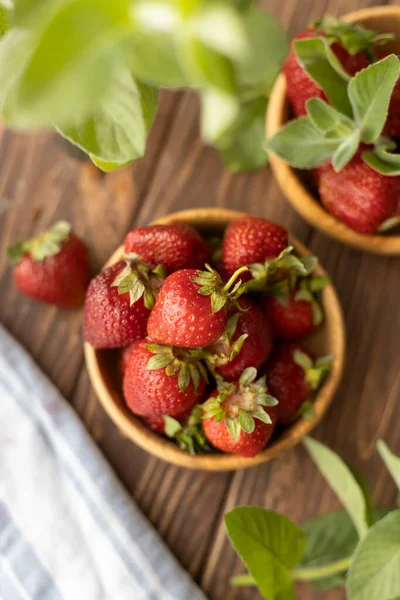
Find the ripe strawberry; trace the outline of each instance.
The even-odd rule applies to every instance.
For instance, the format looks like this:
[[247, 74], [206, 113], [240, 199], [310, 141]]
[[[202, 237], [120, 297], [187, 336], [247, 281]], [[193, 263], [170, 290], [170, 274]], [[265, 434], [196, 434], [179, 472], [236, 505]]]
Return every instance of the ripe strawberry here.
[[[323, 321], [323, 312], [317, 295], [327, 283], [327, 278], [321, 277], [308, 277], [296, 282], [294, 289], [290, 288], [289, 280], [285, 280], [287, 286], [284, 292], [277, 295], [265, 296], [262, 303], [271, 323], [275, 337], [285, 340], [293, 340], [304, 337], [312, 333], [317, 326]], [[281, 289], [283, 282], [279, 282]]]
[[[265, 219], [249, 216], [240, 218], [232, 222], [226, 229], [223, 244], [223, 250], [222, 259], [226, 272], [230, 277], [239, 267], [251, 265], [255, 263], [263, 263], [269, 259], [273, 259], [279, 256], [284, 249], [288, 246], [288, 233], [286, 229], [279, 225]], [[246, 279], [251, 278], [247, 275]]]
[[122, 260], [98, 274], [90, 283], [86, 295], [84, 325], [84, 338], [95, 348], [116, 348], [126, 346], [146, 335], [147, 322], [154, 299], [163, 281], [163, 274], [159, 268], [155, 268], [133, 260], [127, 255], [125, 260]]
[[314, 362], [314, 358], [310, 351], [302, 345], [294, 343], [282, 343], [275, 350], [266, 368], [266, 381], [271, 394], [278, 399], [278, 423], [283, 425], [290, 424], [298, 414], [303, 404], [312, 400], [313, 394], [319, 387], [330, 370], [331, 357], [325, 357], [318, 359]]
[[[323, 90], [309, 76], [305, 71], [299, 62], [293, 44], [283, 68], [286, 77], [287, 91], [287, 95], [295, 116], [306, 115], [306, 102], [311, 98], [319, 98], [327, 102], [327, 98]], [[367, 67], [372, 62], [366, 50], [363, 50], [352, 55], [339, 43], [332, 43], [331, 48], [345, 70], [350, 76], [354, 76], [357, 72]], [[324, 30], [320, 28], [308, 29], [295, 36], [294, 40], [326, 36]], [[329, 36], [331, 40], [333, 36]]]
[[161, 264], [168, 273], [187, 268], [202, 269], [210, 258], [209, 247], [195, 228], [186, 224], [176, 224], [172, 225], [155, 225], [134, 229], [127, 234], [125, 241], [125, 252], [130, 253], [136, 253], [143, 262], [156, 265]]
[[124, 347], [121, 351], [119, 363], [119, 370], [122, 377], [125, 373], [126, 369], [130, 356], [131, 353], [134, 347], [137, 342], [133, 342], [133, 343], [129, 345]]
[[184, 348], [193, 348], [207, 346], [214, 342], [222, 335], [227, 323], [227, 311], [226, 306], [229, 301], [235, 302], [244, 289], [239, 280], [234, 286], [236, 280], [246, 268], [239, 269], [225, 285], [218, 273], [207, 265], [207, 271], [199, 271], [192, 269], [177, 271], [168, 276], [158, 296], [148, 322], [147, 332], [151, 339], [161, 343]]
[[317, 183], [322, 203], [330, 213], [356, 231], [367, 234], [376, 233], [382, 224], [394, 214], [400, 194], [400, 177], [389, 177], [381, 174], [370, 167], [362, 160], [361, 155], [365, 149], [365, 145], [361, 145], [354, 157], [339, 173], [335, 172], [330, 161], [315, 169], [314, 177]]
[[245, 370], [238, 381], [234, 383], [219, 381], [218, 388], [203, 405], [203, 424], [205, 435], [212, 445], [223, 451], [245, 457], [253, 457], [263, 449], [272, 435], [275, 426], [277, 414], [276, 399], [268, 395], [264, 376], [256, 382], [257, 373], [256, 369], [252, 367]]
[[258, 369], [264, 364], [271, 352], [273, 344], [272, 329], [269, 320], [264, 312], [256, 303], [246, 296], [241, 296], [239, 303], [243, 311], [239, 312], [233, 308], [228, 312], [229, 320], [223, 336], [207, 349], [207, 361], [213, 371], [213, 369], [227, 381], [233, 381], [238, 378], [245, 369], [252, 366]]
[[164, 415], [176, 416], [180, 414], [191, 407], [200, 400], [206, 385], [207, 375], [205, 368], [192, 352], [166, 346], [157, 345], [148, 339], [143, 339], [134, 346], [130, 356], [123, 380], [123, 389], [126, 402], [133, 413], [143, 416]]
[[71, 232], [71, 227], [66, 221], [59, 221], [48, 231], [35, 238], [25, 241], [20, 241], [8, 248], [8, 256], [16, 265], [14, 269], [14, 281], [17, 288], [24, 293], [39, 300], [56, 305], [63, 308], [70, 308], [78, 306], [83, 303], [87, 286], [89, 282], [89, 266], [87, 248], [81, 239]]

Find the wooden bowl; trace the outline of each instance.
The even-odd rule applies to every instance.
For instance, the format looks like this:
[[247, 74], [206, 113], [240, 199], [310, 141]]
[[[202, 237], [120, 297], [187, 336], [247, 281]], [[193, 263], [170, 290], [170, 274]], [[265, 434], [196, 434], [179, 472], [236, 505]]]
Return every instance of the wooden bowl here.
[[[312, 421], [300, 420], [288, 428], [263, 451], [253, 458], [244, 458], [228, 454], [203, 455], [195, 456], [184, 453], [172, 442], [152, 432], [128, 409], [122, 396], [116, 361], [110, 360], [111, 351], [95, 350], [90, 344], [85, 343], [85, 357], [90, 379], [102, 406], [123, 434], [151, 454], [176, 465], [196, 469], [219, 471], [240, 469], [268, 461], [294, 446], [307, 434], [311, 431], [320, 420], [330, 404], [341, 378], [345, 353], [345, 331], [341, 308], [335, 291], [332, 285], [328, 283], [323, 292], [322, 301], [325, 313], [325, 322], [305, 343], [319, 356], [331, 354], [335, 357], [331, 373], [318, 394], [315, 404], [315, 415]], [[151, 224], [189, 223], [197, 228], [202, 232], [219, 233], [231, 222], [246, 214], [241, 212], [212, 208], [188, 210], [171, 214], [155, 221]], [[119, 246], [104, 267], [109, 266], [120, 260], [123, 254], [123, 246]], [[299, 255], [307, 255], [311, 253], [298, 241], [292, 238], [291, 242]], [[315, 273], [322, 276], [327, 274], [319, 265]]]
[[[305, 184], [301, 177], [300, 172], [287, 164], [275, 155], [270, 153], [270, 162], [275, 176], [282, 191], [293, 206], [302, 216], [308, 222], [328, 235], [350, 246], [376, 254], [387, 255], [400, 255], [400, 233], [396, 233], [367, 235], [358, 233], [350, 228], [328, 212]], [[342, 18], [351, 22], [356, 22], [380, 32], [391, 32], [395, 34], [397, 39], [389, 44], [390, 50], [400, 55], [400, 6], [384, 6], [365, 9], [350, 13]], [[290, 112], [289, 104], [286, 95], [286, 81], [283, 72], [278, 78], [271, 93], [267, 115], [266, 126], [267, 138], [271, 137], [289, 120]]]

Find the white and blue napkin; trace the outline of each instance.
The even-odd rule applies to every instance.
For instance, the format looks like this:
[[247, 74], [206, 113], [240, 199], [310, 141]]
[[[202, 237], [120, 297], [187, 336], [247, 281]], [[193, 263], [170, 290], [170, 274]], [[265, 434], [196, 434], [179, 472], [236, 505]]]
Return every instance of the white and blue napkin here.
[[205, 600], [204, 596], [179, 565], [159, 537], [132, 502], [71, 408], [37, 367], [31, 358], [0, 325], [0, 600]]

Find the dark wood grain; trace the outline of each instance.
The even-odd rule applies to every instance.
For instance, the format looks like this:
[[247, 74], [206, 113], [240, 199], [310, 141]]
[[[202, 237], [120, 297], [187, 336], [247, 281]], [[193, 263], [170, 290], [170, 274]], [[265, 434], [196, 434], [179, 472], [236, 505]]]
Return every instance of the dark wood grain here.
[[[49, 134], [20, 137], [3, 129], [0, 139], [0, 319], [33, 355], [47, 374], [71, 401], [121, 480], [177, 557], [202, 586], [211, 600], [256, 600], [260, 597], [255, 590], [232, 590], [228, 578], [245, 570], [228, 543], [222, 521], [223, 513], [238, 504], [253, 504], [277, 509], [299, 522], [337, 507], [338, 503], [301, 447], [293, 451], [279, 461], [233, 475], [197, 473], [176, 468], [150, 457], [122, 436], [101, 409], [91, 388], [82, 359], [81, 334], [82, 311], [63, 312], [34, 302], [17, 293], [12, 285], [10, 268], [5, 257], [5, 248], [17, 239], [41, 230], [56, 219], [67, 218], [89, 244], [94, 273], [102, 265], [132, 225], [145, 223], [170, 211], [197, 206], [227, 206], [281, 221], [319, 255], [337, 287], [343, 304], [349, 335], [347, 368], [342, 386], [328, 415], [315, 435], [364, 470], [372, 484], [375, 502], [388, 505], [395, 502], [395, 491], [374, 450], [377, 437], [384, 437], [396, 452], [400, 452], [397, 424], [399, 417], [400, 382], [399, 365], [400, 343], [398, 311], [400, 293], [399, 260], [374, 257], [350, 250], [313, 231], [291, 210], [267, 168], [253, 174], [233, 175], [224, 170], [218, 155], [203, 144], [199, 136], [197, 97], [193, 94], [164, 93], [156, 123], [144, 158], [131, 167], [103, 177], [87, 164], [78, 163], [65, 155]], [[358, 8], [384, 3], [367, 0], [270, 0], [263, 3], [294, 34], [323, 13], [340, 14]], [[298, 592], [298, 599], [311, 600], [322, 597], [303, 585]], [[341, 600], [345, 595], [341, 590], [324, 595], [327, 600]]]

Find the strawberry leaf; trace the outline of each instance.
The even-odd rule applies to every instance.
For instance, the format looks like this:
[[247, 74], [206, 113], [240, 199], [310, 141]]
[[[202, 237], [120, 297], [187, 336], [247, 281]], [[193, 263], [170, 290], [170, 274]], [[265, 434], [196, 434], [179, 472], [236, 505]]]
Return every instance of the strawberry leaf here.
[[175, 419], [167, 415], [163, 415], [162, 417], [164, 421], [165, 427], [165, 431], [164, 429], [165, 435], [166, 435], [171, 438], [175, 438], [176, 434], [182, 430], [182, 425]]
[[350, 78], [331, 49], [327, 39], [319, 37], [295, 40], [293, 44], [299, 61], [309, 76], [322, 88], [329, 100], [332, 106], [348, 117], [352, 117], [352, 109], [347, 94], [347, 85]]
[[146, 365], [146, 370], [156, 370], [163, 369], [173, 361], [174, 358], [172, 354], [159, 354], [152, 356], [149, 360]]
[[250, 434], [254, 431], [255, 425], [254, 420], [252, 415], [246, 411], [242, 410], [240, 410], [239, 415], [239, 422], [240, 426], [244, 432]]
[[318, 129], [317, 129], [309, 116], [304, 116], [289, 122], [276, 133], [267, 142], [268, 151], [272, 152], [289, 164], [300, 169], [311, 169], [321, 165], [329, 160], [340, 145], [341, 139], [329, 139]]
[[252, 412], [252, 417], [257, 419], [268, 425], [268, 424], [272, 424], [272, 421], [270, 417], [266, 411], [261, 408], [257, 408], [256, 410]]
[[191, 379], [190, 374], [190, 370], [188, 364], [184, 362], [182, 362], [179, 370], [178, 381], [178, 386], [180, 390], [180, 391], [184, 392], [186, 390], [190, 383]]
[[368, 29], [356, 23], [351, 23], [337, 19], [331, 16], [325, 16], [313, 22], [312, 26], [317, 29], [322, 29], [330, 42], [337, 42], [353, 56], [362, 51], [366, 51], [369, 55], [373, 54], [373, 46], [379, 44], [384, 44], [394, 39], [394, 35], [390, 33], [379, 33], [371, 29]]
[[348, 95], [350, 100], [357, 126], [360, 128], [361, 140], [366, 143], [373, 143], [380, 135], [387, 117], [388, 109], [394, 86], [400, 74], [400, 60], [393, 54], [359, 72], [350, 80], [348, 87]]
[[239, 380], [240, 386], [244, 387], [249, 385], [253, 382], [254, 382], [257, 376], [257, 370], [253, 367], [247, 367], [249, 368], [245, 369], [241, 375]]
[[225, 418], [225, 424], [229, 432], [235, 443], [239, 440], [241, 431], [241, 427], [238, 418], [232, 418], [229, 417]]

